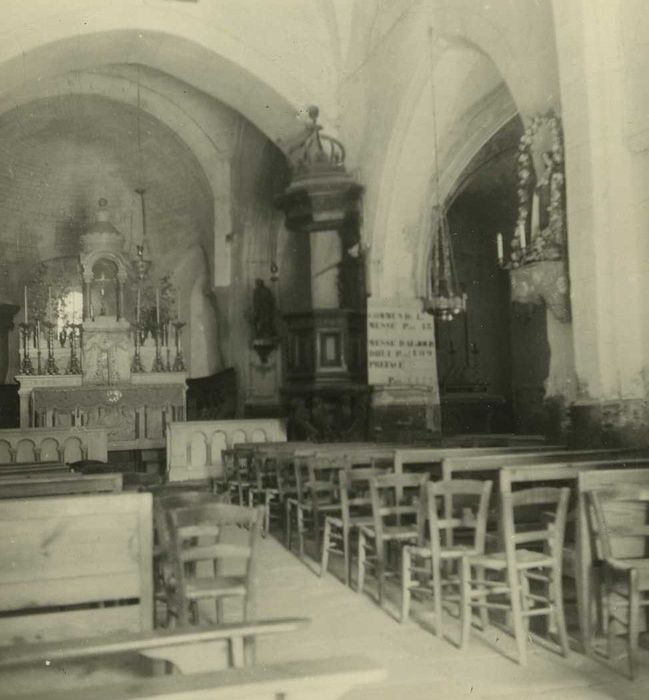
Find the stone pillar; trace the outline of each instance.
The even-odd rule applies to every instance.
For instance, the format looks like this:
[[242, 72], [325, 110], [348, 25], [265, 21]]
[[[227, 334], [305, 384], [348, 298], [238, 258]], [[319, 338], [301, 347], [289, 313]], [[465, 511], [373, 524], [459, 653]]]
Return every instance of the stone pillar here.
[[643, 349], [643, 279], [648, 273], [642, 267], [641, 242], [647, 231], [647, 216], [642, 204], [646, 166], [629, 148], [625, 139], [626, 71], [622, 16], [628, 4], [607, 0], [554, 0], [554, 7], [565, 141], [569, 250], [575, 358], [579, 395], [572, 411], [578, 443], [634, 441], [632, 421], [646, 425], [647, 414], [643, 376], [646, 365]]

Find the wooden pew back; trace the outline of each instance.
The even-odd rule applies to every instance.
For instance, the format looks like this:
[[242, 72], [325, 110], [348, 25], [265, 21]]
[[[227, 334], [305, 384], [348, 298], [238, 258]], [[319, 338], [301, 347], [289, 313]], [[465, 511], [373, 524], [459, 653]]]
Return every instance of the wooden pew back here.
[[30, 478], [0, 478], [0, 499], [21, 498], [51, 497], [63, 495], [103, 493], [118, 493], [122, 491], [122, 474], [116, 473], [82, 475], [69, 473], [40, 476], [34, 476]]
[[152, 501], [151, 494], [122, 494], [6, 500], [0, 509], [0, 525], [3, 535], [0, 541], [0, 612], [0, 646], [20, 642], [46, 641], [104, 634], [117, 631], [148, 631], [152, 625]]
[[88, 459], [107, 462], [107, 430], [102, 428], [75, 428], [50, 428], [4, 429], [0, 430], [0, 465], [27, 462], [52, 462], [67, 463]]
[[231, 420], [172, 422], [168, 424], [166, 436], [167, 472], [170, 481], [205, 480], [222, 477], [223, 469], [221, 452], [225, 449], [231, 449], [236, 443], [259, 442], [275, 442], [286, 441], [286, 430], [283, 421], [276, 419], [234, 419]]
[[459, 455], [444, 459], [442, 465], [442, 475], [444, 479], [468, 477], [469, 478], [495, 478], [502, 468], [508, 466], [542, 465], [552, 463], [578, 462], [607, 460], [616, 461], [628, 459], [649, 457], [649, 449], [634, 449], [608, 449], [571, 451], [539, 451], [519, 453], [508, 453], [496, 455], [464, 456]]

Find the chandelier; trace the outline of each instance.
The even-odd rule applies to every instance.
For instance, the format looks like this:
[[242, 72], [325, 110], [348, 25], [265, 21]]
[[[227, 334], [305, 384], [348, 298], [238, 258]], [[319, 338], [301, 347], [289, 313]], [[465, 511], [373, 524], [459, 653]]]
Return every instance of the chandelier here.
[[427, 296], [424, 300], [424, 307], [427, 312], [444, 321], [449, 321], [462, 312], [466, 311], [467, 296], [457, 278], [451, 240], [446, 213], [438, 207], [433, 207], [433, 213], [431, 231], [431, 253], [428, 274], [428, 282], [429, 286]]
[[431, 237], [431, 252], [427, 278], [427, 294], [424, 300], [424, 310], [439, 319], [445, 321], [450, 321], [461, 313], [466, 311], [467, 296], [458, 281], [452, 247], [451, 235], [449, 231], [446, 208], [441, 205], [439, 167], [439, 154], [434, 72], [432, 27], [428, 29], [429, 45], [431, 60], [431, 84], [432, 124], [434, 155], [434, 184], [436, 203], [432, 209], [430, 237]]
[[143, 186], [144, 180], [144, 168], [140, 118], [141, 116], [140, 73], [140, 67], [138, 64], [137, 69], [137, 96], [136, 127], [138, 162], [138, 178], [139, 186], [134, 190], [140, 199], [141, 206], [142, 228], [142, 237], [140, 243], [136, 245], [136, 253], [132, 263], [134, 272], [138, 281], [141, 282], [145, 280], [152, 265], [147, 236], [146, 220], [145, 189]]

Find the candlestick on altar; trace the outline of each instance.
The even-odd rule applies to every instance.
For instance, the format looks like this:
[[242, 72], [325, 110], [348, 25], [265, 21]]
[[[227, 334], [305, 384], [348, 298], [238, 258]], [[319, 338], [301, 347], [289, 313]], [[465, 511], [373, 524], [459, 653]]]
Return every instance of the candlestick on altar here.
[[185, 371], [186, 368], [182, 351], [181, 342], [181, 330], [187, 324], [177, 321], [173, 324], [175, 331], [175, 338], [176, 354], [173, 366], [173, 371], [178, 372]]
[[48, 355], [46, 365], [46, 373], [50, 375], [58, 375], [59, 371], [54, 356], [54, 334], [53, 332], [55, 324], [50, 321], [48, 321], [43, 324], [47, 330], [47, 347]]
[[145, 372], [141, 358], [140, 349], [140, 336], [141, 330], [139, 322], [132, 325], [134, 332], [134, 355], [131, 366], [131, 372], [136, 374]]
[[28, 336], [30, 335], [32, 329], [31, 324], [23, 322], [19, 324], [20, 329], [22, 334], [23, 356], [21, 364], [21, 374], [26, 375], [33, 375], [34, 371], [29, 352]]

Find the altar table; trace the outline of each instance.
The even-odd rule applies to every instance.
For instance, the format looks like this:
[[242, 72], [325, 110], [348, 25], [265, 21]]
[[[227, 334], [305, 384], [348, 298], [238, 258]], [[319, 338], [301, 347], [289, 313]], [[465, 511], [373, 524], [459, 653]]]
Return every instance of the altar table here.
[[31, 413], [32, 425], [38, 426], [67, 427], [76, 426], [101, 427], [108, 430], [108, 450], [159, 449], [165, 446], [166, 423], [173, 421], [183, 421], [185, 417], [185, 384], [183, 375], [182, 382], [157, 384], [88, 385], [72, 387], [34, 387], [31, 393]]

